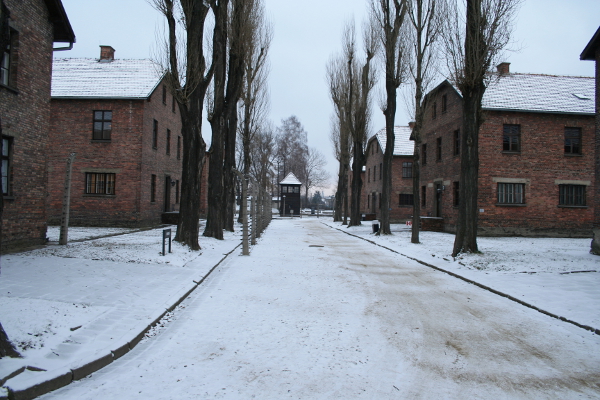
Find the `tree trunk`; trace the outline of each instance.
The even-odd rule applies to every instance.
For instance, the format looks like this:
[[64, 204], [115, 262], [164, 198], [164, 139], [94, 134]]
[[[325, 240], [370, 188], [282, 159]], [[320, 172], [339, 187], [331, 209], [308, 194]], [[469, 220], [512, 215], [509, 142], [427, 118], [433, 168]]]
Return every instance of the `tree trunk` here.
[[211, 154], [209, 162], [208, 191], [207, 195], [208, 203], [206, 226], [203, 235], [223, 240], [223, 230], [224, 226], [223, 215], [223, 209], [225, 204], [224, 191], [224, 138], [226, 130], [225, 97], [226, 73], [227, 27], [228, 1], [219, 2], [218, 7], [213, 1], [212, 6], [215, 17], [215, 24], [213, 38], [214, 87], [214, 100], [212, 114], [210, 118], [210, 122], [212, 133]]
[[420, 244], [420, 218], [421, 210], [420, 187], [420, 145], [421, 147], [420, 132], [414, 135], [415, 140], [414, 141], [413, 170], [412, 169], [413, 179], [413, 210], [411, 236], [411, 243]]
[[379, 234], [391, 234], [390, 219], [391, 192], [392, 178], [391, 174], [392, 166], [393, 151], [395, 144], [395, 135], [394, 128], [396, 108], [396, 85], [391, 77], [386, 77], [386, 92], [387, 98], [385, 114], [386, 126], [386, 137], [387, 141], [383, 159], [383, 163], [381, 203], [380, 218], [379, 217], [380, 227]]
[[350, 205], [350, 222], [349, 226], [354, 226], [361, 225], [361, 210], [360, 205], [363, 182], [361, 177], [363, 164], [365, 164], [364, 160], [365, 156], [363, 154], [362, 142], [354, 142], [353, 159], [353, 169], [352, 173], [353, 177], [352, 181]]
[[478, 252], [477, 240], [478, 210], [478, 172], [479, 168], [478, 147], [478, 140], [481, 100], [483, 93], [483, 82], [480, 88], [474, 88], [469, 95], [463, 93], [463, 126], [460, 144], [464, 144], [461, 149], [461, 171], [459, 191], [459, 211], [455, 241], [452, 256], [456, 256], [462, 252]]
[[464, 81], [459, 85], [463, 98], [463, 128], [461, 138], [461, 172], [459, 190], [459, 211], [456, 235], [452, 255], [456, 256], [462, 252], [478, 252], [477, 240], [478, 210], [478, 172], [479, 168], [478, 145], [478, 136], [481, 123], [481, 102], [485, 90], [484, 79], [484, 72], [487, 68], [481, 65], [487, 51], [481, 30], [483, 29], [481, 0], [467, 0], [467, 25], [465, 39], [465, 54]]
[[0, 322], [0, 358], [5, 357], [22, 357], [16, 350], [12, 343], [10, 341]]
[[[185, 244], [192, 250], [200, 250], [199, 239], [200, 202], [201, 181], [206, 145], [201, 134], [202, 107], [205, 89], [199, 87], [192, 95], [192, 100], [190, 104], [190, 108], [180, 105], [180, 113], [182, 121], [182, 132], [183, 142], [187, 145], [183, 149], [182, 172], [182, 183], [180, 199], [180, 213], [175, 240]], [[194, 122], [190, 121], [192, 117]]]

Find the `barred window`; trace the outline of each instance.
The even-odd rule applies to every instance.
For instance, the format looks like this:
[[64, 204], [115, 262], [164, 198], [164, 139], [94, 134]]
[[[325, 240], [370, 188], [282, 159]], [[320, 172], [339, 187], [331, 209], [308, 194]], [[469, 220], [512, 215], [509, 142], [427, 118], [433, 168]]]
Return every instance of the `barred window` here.
[[436, 139], [437, 157], [437, 161], [441, 161], [442, 159], [442, 138], [440, 137]]
[[402, 165], [402, 177], [405, 178], [412, 178], [413, 164], [412, 162], [403, 162]]
[[563, 185], [559, 185], [559, 205], [568, 206], [586, 206], [586, 185], [571, 185], [565, 184]]
[[498, 204], [525, 204], [524, 197], [524, 184], [516, 183], [498, 183]]
[[11, 195], [10, 184], [10, 179], [12, 163], [11, 155], [12, 153], [11, 149], [13, 141], [13, 137], [2, 137], [1, 170], [2, 168], [1, 175], [2, 195]]
[[581, 154], [581, 128], [565, 128], [564, 133], [564, 154]]
[[156, 175], [152, 174], [151, 177], [151, 187], [150, 200], [151, 202], [155, 202], [156, 200]]
[[86, 173], [86, 179], [85, 194], [92, 194], [111, 195], [115, 195], [115, 189], [116, 173]]
[[413, 206], [414, 202], [414, 198], [413, 194], [399, 194], [399, 206]]
[[157, 120], [153, 120], [153, 128], [152, 145], [153, 149], [157, 149], [158, 145], [158, 122]]
[[427, 193], [426, 186], [422, 186], [421, 189], [421, 205], [422, 207], [426, 207], [427, 202], [426, 195]]
[[512, 152], [521, 152], [521, 140], [520, 125], [508, 124], [503, 125], [503, 151]]
[[170, 155], [170, 149], [171, 133], [170, 129], [167, 129], [166, 138], [166, 154], [169, 155]]
[[97, 110], [99, 111], [93, 111], [93, 140], [111, 140], [112, 122], [112, 111]]
[[422, 149], [421, 153], [422, 161], [422, 165], [426, 165], [427, 161], [427, 144], [422, 144]]
[[445, 94], [443, 95], [442, 96], [442, 113], [445, 113], [447, 110], [447, 95]]

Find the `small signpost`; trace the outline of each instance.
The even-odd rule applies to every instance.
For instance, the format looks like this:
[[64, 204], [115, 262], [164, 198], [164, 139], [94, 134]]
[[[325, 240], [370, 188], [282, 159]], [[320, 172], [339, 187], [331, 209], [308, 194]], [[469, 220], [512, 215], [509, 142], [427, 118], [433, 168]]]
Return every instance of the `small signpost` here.
[[165, 242], [168, 238], [168, 250], [170, 254], [172, 252], [171, 241], [171, 230], [170, 228], [168, 229], [164, 229], [163, 232], [162, 251], [162, 255], [165, 256]]

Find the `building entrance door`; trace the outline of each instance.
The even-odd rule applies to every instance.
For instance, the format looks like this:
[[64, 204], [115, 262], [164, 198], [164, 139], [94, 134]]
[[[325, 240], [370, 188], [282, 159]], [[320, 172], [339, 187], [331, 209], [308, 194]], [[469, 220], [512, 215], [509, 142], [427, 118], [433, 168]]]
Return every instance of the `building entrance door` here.
[[441, 208], [442, 198], [442, 185], [441, 183], [437, 183], [435, 187], [435, 213], [434, 217], [441, 217], [441, 212], [442, 206]]

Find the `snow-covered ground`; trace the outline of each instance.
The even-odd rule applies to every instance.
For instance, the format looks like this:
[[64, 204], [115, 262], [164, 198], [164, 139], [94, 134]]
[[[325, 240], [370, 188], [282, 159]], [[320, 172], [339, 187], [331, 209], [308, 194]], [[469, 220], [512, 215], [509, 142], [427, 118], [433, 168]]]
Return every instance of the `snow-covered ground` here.
[[600, 329], [600, 257], [589, 254], [590, 239], [504, 237], [478, 237], [478, 247], [482, 254], [464, 254], [454, 259], [451, 255], [454, 239], [452, 234], [433, 232], [420, 232], [420, 244], [410, 244], [411, 233], [410, 228], [405, 225], [392, 225], [392, 235], [374, 235], [371, 222], [363, 222], [362, 226], [347, 227], [329, 220], [322, 220], [328, 225], [345, 232], [364, 238], [408, 256], [454, 273], [497, 290], [546, 311], [596, 329]]
[[[410, 232], [405, 226], [395, 225], [391, 236], [374, 236], [370, 224], [348, 228], [326, 218], [276, 219], [248, 258], [236, 250], [190, 298], [161, 321], [140, 346], [94, 375], [47, 396], [51, 399], [140, 398], [148, 399], [239, 398], [380, 398], [454, 398], [464, 383], [463, 393], [481, 394], [490, 388], [479, 380], [494, 379], [475, 372], [484, 367], [490, 354], [482, 347], [469, 348], [461, 339], [484, 345], [471, 337], [486, 329], [481, 320], [515, 336], [515, 342], [542, 341], [534, 350], [545, 354], [560, 347], [542, 369], [574, 370], [560, 379], [548, 371], [547, 378], [556, 380], [556, 397], [549, 382], [539, 384], [547, 398], [568, 398], [560, 395], [575, 389], [584, 398], [600, 398], [598, 372], [590, 370], [590, 365], [600, 366], [600, 338], [587, 331], [548, 317], [510, 301], [429, 268], [383, 248], [340, 233], [347, 232], [506, 293], [542, 309], [593, 328], [600, 328], [600, 258], [589, 255], [589, 239], [479, 238], [480, 254], [450, 258], [453, 235], [423, 231], [420, 245], [410, 244]], [[53, 244], [34, 251], [3, 256], [0, 280], [0, 321], [25, 357], [20, 360], [0, 359], [0, 374], [21, 365], [49, 370], [45, 372], [26, 370], [5, 385], [25, 389], [43, 374], [76, 367], [106, 354], [131, 340], [201, 280], [213, 266], [240, 243], [239, 230], [220, 241], [200, 237], [202, 252], [191, 252], [174, 242], [172, 254], [161, 256], [161, 228], [57, 246]], [[425, 294], [417, 285], [441, 279], [444, 292], [460, 291], [449, 300], [438, 299], [440, 310], [426, 305], [419, 296], [431, 297], [435, 292]], [[528, 360], [513, 373], [504, 363], [497, 372], [509, 375], [522, 371], [524, 382], [501, 378], [498, 385], [537, 384], [527, 367], [539, 370], [538, 360]], [[531, 388], [515, 392], [492, 385], [497, 398], [536, 398]], [[464, 310], [469, 318], [434, 327], [434, 319], [448, 319], [443, 308]], [[68, 232], [71, 240], [116, 233], [90, 228]], [[417, 338], [431, 330], [444, 331], [436, 335], [447, 344], [420, 342]], [[438, 373], [415, 370], [414, 358]], [[586, 380], [584, 389], [566, 388], [579, 378]], [[495, 335], [491, 351], [507, 351]], [[429, 392], [423, 384], [429, 379], [442, 386]], [[50, 243], [58, 240], [58, 229], [49, 229]], [[447, 363], [436, 359], [442, 353], [455, 357]], [[595, 378], [580, 376], [587, 367]], [[405, 281], [396, 276], [408, 278], [399, 292], [395, 285]], [[395, 280], [378, 284], [373, 277]], [[170, 384], [185, 381], [180, 390]], [[537, 346], [525, 344], [514, 352]], [[521, 362], [504, 354], [509, 363]]]

